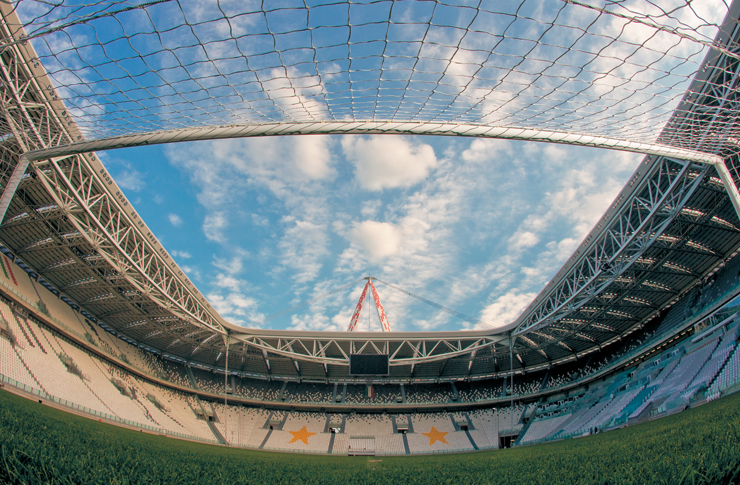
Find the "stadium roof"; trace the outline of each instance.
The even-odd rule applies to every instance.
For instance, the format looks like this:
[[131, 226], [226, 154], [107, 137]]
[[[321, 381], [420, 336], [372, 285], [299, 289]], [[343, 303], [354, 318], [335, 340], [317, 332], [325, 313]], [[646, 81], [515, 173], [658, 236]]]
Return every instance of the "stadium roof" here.
[[[13, 5], [2, 4], [3, 126], [0, 210], [6, 211], [0, 230], [1, 243], [43, 279], [104, 326], [143, 345], [174, 357], [223, 367], [228, 339], [230, 369], [256, 374], [320, 378], [346, 376], [347, 355], [356, 352], [390, 353], [395, 377], [460, 377], [489, 374], [509, 365], [509, 345], [514, 334], [515, 367], [536, 368], [592, 352], [644, 325], [719, 267], [740, 249], [740, 222], [727, 188], [737, 191], [739, 130], [737, 125], [740, 3], [735, 1], [720, 25], [697, 22], [687, 5], [672, 12], [634, 11], [617, 3], [600, 10], [569, 2], [537, 13], [524, 1], [514, 13], [428, 2], [396, 2], [384, 18], [373, 19], [387, 2], [364, 6], [343, 21], [317, 20], [328, 6], [277, 6], [271, 10], [215, 12], [193, 21], [194, 7], [186, 2], [81, 5], [19, 2], [20, 21]], [[186, 140], [304, 133], [424, 133], [512, 138], [626, 149], [648, 154], [619, 196], [565, 265], [517, 320], [504, 328], [456, 332], [360, 334], [245, 329], [226, 322], [184, 274], [141, 219], [93, 151]], [[397, 21], [392, 9], [430, 7], [444, 13], [428, 13], [424, 22]], [[322, 38], [324, 30], [344, 27], [373, 37], [362, 41]], [[193, 43], [172, 48], [166, 34], [182, 28], [193, 33]], [[262, 50], [232, 56], [231, 47], [213, 50], [221, 41], [239, 47], [244, 37]], [[146, 59], [173, 55], [172, 70], [154, 70]], [[631, 40], [630, 28], [652, 29], [653, 37], [638, 44]], [[634, 61], [617, 61], [609, 50], [630, 45]], [[404, 79], [387, 78], [392, 61], [409, 66]], [[305, 50], [283, 43], [294, 34], [309, 35]], [[581, 47], [582, 38], [602, 39], [604, 47], [593, 53]], [[675, 40], [662, 52], [649, 42], [656, 36]], [[384, 54], [357, 54], [377, 42], [385, 46]], [[476, 22], [484, 17], [501, 31], [481, 30]], [[614, 33], [600, 24], [621, 19], [621, 32]], [[187, 63], [179, 49], [202, 47]], [[248, 82], [237, 84], [223, 69], [232, 69]], [[677, 54], [687, 42], [698, 47], [682, 58]], [[249, 18], [255, 22], [245, 32], [234, 25]], [[236, 57], [247, 62], [240, 70], [229, 66]], [[508, 46], [511, 38], [530, 48]], [[307, 64], [319, 74], [305, 74]], [[378, 85], [369, 90], [366, 77]], [[77, 55], [84, 65], [70, 61]]]

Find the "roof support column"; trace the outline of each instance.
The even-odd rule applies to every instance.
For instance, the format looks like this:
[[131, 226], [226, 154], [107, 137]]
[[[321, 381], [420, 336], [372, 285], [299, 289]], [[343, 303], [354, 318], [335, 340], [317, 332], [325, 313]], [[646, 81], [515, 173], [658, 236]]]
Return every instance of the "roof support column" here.
[[513, 362], [513, 333], [509, 338], [510, 354], [510, 414], [511, 420], [510, 429], [513, 430], [513, 398], [514, 392], [513, 385], [514, 381]]
[[740, 193], [724, 161], [712, 164], [716, 169], [728, 195], [735, 209], [738, 218], [740, 219]]

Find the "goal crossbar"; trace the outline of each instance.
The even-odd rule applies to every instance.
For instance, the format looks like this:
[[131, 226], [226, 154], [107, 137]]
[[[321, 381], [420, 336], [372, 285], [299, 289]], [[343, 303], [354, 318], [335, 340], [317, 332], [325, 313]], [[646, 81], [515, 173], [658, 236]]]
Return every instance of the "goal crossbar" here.
[[[270, 136], [304, 135], [389, 134], [455, 136], [540, 142], [607, 149], [680, 159], [713, 166], [721, 179], [737, 213], [740, 217], [740, 194], [721, 156], [715, 154], [665, 145], [648, 143], [576, 133], [539, 130], [510, 126], [491, 126], [467, 124], [390, 121], [385, 122], [371, 121], [329, 121], [319, 122], [266, 123], [178, 129], [98, 139], [24, 153], [17, 168], [24, 173], [28, 163], [49, 158], [116, 149], [192, 141], [202, 141]], [[10, 200], [5, 200], [7, 195], [14, 193], [15, 187], [8, 187], [0, 201], [0, 218], [4, 215]], [[18, 176], [16, 184], [21, 180]]]

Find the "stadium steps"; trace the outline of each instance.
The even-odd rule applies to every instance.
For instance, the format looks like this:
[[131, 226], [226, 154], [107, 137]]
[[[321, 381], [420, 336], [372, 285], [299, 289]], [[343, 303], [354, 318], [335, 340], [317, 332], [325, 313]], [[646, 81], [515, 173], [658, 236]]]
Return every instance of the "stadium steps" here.
[[[162, 425], [156, 421], [144, 403], [142, 403], [138, 396], [139, 393], [134, 393], [135, 397], [131, 399], [140, 407], [147, 418], [158, 426], [162, 427]], [[177, 422], [174, 418], [170, 417], [170, 418], [182, 427], [181, 423]]]
[[[530, 427], [534, 421], [535, 420], [530, 420], [530, 421], [526, 423], [520, 432], [515, 441], [514, 446], [519, 446], [526, 435]], [[472, 444], [473, 442], [474, 441], [470, 438], [470, 434], [466, 432], [468, 436], [468, 437], [471, 441]]]
[[602, 400], [598, 401], [595, 405], [588, 409], [581, 417], [581, 421], [579, 425], [570, 431], [573, 432], [585, 431], [592, 427], [593, 422], [602, 411], [608, 407], [612, 400], [611, 398], [607, 400]]
[[[139, 407], [147, 418], [158, 426], [163, 427], [153, 416], [147, 407], [144, 402], [142, 402], [139, 396], [147, 394], [137, 387], [137, 382], [132, 383], [125, 377], [123, 380], [129, 387], [132, 392], [132, 397], [130, 397], [131, 401], [138, 407]], [[112, 372], [108, 372], [104, 369], [101, 366], [98, 362], [94, 360], [95, 365], [105, 374], [112, 376]], [[185, 429], [185, 427], [170, 416], [168, 416], [171, 420], [175, 422], [180, 426]]]
[[647, 387], [638, 393], [633, 399], [623, 410], [617, 418], [622, 418], [628, 417], [640, 407], [656, 390], [657, 386], [651, 386]]
[[[83, 384], [100, 402], [108, 411], [112, 415], [122, 418], [122, 417], [108, 406], [108, 405], [96, 391], [87, 383], [92, 378], [88, 375], [86, 376], [83, 374], [84, 377], [79, 378]], [[62, 349], [63, 351], [66, 350], [59, 340], [54, 334], [50, 334], [51, 337], [55, 342], [58, 348]], [[82, 368], [83, 364], [82, 362], [75, 362]], [[53, 342], [47, 341], [47, 343], [51, 346]], [[57, 359], [58, 357], [61, 363], [61, 357], [57, 354]], [[28, 329], [32, 330], [30, 324]]]
[[32, 326], [30, 325], [26, 319], [23, 319], [23, 322], [21, 322], [21, 326], [24, 322], [25, 323], [30, 333], [37, 344], [38, 346], [44, 354], [48, 354], [48, 353], [37, 336], [33, 330]]
[[[108, 410], [111, 415], [117, 416], [122, 419], [122, 416], [119, 416], [115, 411], [111, 409], [108, 405], [95, 391], [88, 383], [85, 379], [80, 379], [83, 383], [89, 390]], [[150, 416], [148, 416], [151, 420], [153, 423], [157, 424]]]
[[259, 449], [264, 449], [265, 446], [267, 442], [268, 442], [273, 430], [274, 429], [268, 429], [264, 439], [261, 442], [259, 446]]
[[35, 347], [22, 324], [21, 325], [20, 318], [13, 312], [12, 316], [15, 318], [17, 324], [20, 329], [22, 334], [23, 334], [26, 341], [31, 347]]
[[91, 322], [86, 319], [85, 320], [85, 321], [90, 329], [92, 330], [93, 334], [97, 340], [98, 342], [97, 346], [102, 346], [101, 342], [102, 340], [95, 327]]
[[[226, 444], [226, 441], [217, 428], [211, 419], [206, 416], [205, 421], [211, 432], [219, 444]], [[194, 397], [195, 404], [201, 408], [205, 412], [203, 409], [203, 404], [200, 400], [196, 394]], [[198, 414], [195, 410], [190, 402], [188, 402], [192, 412], [197, 416]], [[212, 412], [214, 412], [213, 416], [216, 416], [212, 406], [211, 407]], [[192, 378], [192, 373], [190, 373], [190, 374]]]
[[[205, 419], [208, 425], [217, 441], [221, 444], [227, 444], [225, 437], [221, 433], [213, 421], [219, 418], [214, 407], [213, 403], [209, 401], [210, 402], [205, 403], [210, 407], [212, 413], [213, 419]], [[204, 402], [195, 396], [198, 402], [203, 408]], [[286, 415], [287, 418], [287, 412]]]
[[206, 420], [207, 423], [211, 431], [218, 442], [220, 444], [227, 444], [225, 439], [215, 425], [211, 420]]
[[728, 355], [725, 361], [712, 380], [707, 386], [708, 390], [712, 390], [718, 382], [720, 378], [723, 374], [729, 370], [728, 366], [734, 365], [734, 363], [737, 359], [736, 354], [740, 353], [740, 345], [736, 344], [735, 348]]
[[570, 413], [570, 417], [561, 424], [559, 429], [548, 437], [551, 439], [557, 439], [563, 434], [568, 432], [567, 430], [576, 422], [582, 419], [585, 414], [594, 406], [598, 404], [598, 399], [585, 399], [577, 405], [573, 406], [574, 410]]
[[721, 371], [725, 365], [731, 353], [732, 349], [728, 349], [727, 343], [723, 341], [718, 346], [686, 388], [680, 395], [690, 400], [699, 389], [703, 387], [708, 389], [711, 383]]
[[40, 390], [44, 391], [47, 394], [49, 394], [36, 375], [31, 369], [20, 354], [13, 345], [13, 352], [15, 352], [19, 360], [23, 365], [23, 366], [28, 372], [34, 380], [38, 386]]
[[191, 368], [188, 364], [185, 364], [186, 372], [192, 386], [195, 390], [199, 390], [197, 383]]
[[[148, 406], [155, 406], [146, 397], [150, 391], [143, 387], [143, 384], [134, 378], [132, 383], [128, 379], [124, 379], [133, 389], [134, 399], [137, 404], [142, 407], [145, 414], [150, 415], [151, 413]], [[162, 415], [178, 425], [184, 430], [188, 430], [188, 427], [186, 426], [174, 416], [174, 413], [171, 408], [168, 412], [164, 410], [159, 411]]]
[[474, 439], [472, 437], [469, 430], [467, 429], [463, 432], [466, 434], [467, 438], [469, 441], [474, 450], [478, 451], [479, 449], [478, 445], [476, 444]]
[[[175, 423], [184, 429], [188, 429], [184, 424], [177, 419], [176, 418], [171, 412], [166, 412], [162, 411], [162, 413]], [[148, 408], [146, 404], [141, 401], [137, 395], [136, 400], [139, 404], [141, 404], [147, 414], [149, 414], [150, 413]]]
[[548, 368], [542, 381], [541, 382], [540, 386], [540, 390], [545, 390], [549, 381], [552, 369]]
[[284, 381], [282, 385], [281, 389], [278, 396], [278, 400], [283, 401], [285, 401], [286, 397], [286, 390], [288, 382], [289, 381]]

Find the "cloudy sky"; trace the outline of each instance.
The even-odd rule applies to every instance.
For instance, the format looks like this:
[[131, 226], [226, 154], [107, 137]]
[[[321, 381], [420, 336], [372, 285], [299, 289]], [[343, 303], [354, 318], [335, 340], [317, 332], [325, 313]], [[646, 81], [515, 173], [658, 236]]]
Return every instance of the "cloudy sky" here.
[[[261, 327], [328, 330], [346, 329], [362, 288], [363, 282], [263, 324], [264, 318], [366, 276], [373, 276], [495, 326], [511, 322], [561, 266], [606, 209], [643, 157], [620, 152], [534, 143], [440, 137], [350, 136], [283, 137], [192, 143], [111, 151], [102, 157], [115, 179], [171, 254], [223, 315], [236, 324]], [[471, 328], [471, 324], [377, 283], [377, 287], [393, 330], [434, 330]], [[360, 323], [360, 329], [380, 330], [373, 308]]]
[[[575, 3], [534, 0], [449, 5], [441, 2], [263, 2], [236, 0], [159, 2], [136, 8], [136, 2], [63, 3], [23, 0], [17, 10], [57, 94], [86, 138], [211, 125], [360, 120], [407, 120], [541, 128], [653, 142], [681, 100], [728, 8], [723, 0], [686, 3], [682, 0], [607, 2], [609, 13]], [[99, 154], [129, 198], [171, 254], [223, 315], [240, 326], [332, 330], [347, 328], [362, 284], [315, 299], [364, 276], [373, 276], [496, 327], [511, 322], [562, 265], [622, 187], [643, 157], [634, 154], [522, 142], [403, 136], [310, 136], [206, 142], [121, 150]], [[377, 287], [394, 330], [435, 330], [468, 328], [472, 325], [383, 285]], [[294, 312], [270, 317], [306, 300], [316, 300]], [[359, 329], [380, 329], [375, 318], [368, 318]]]

